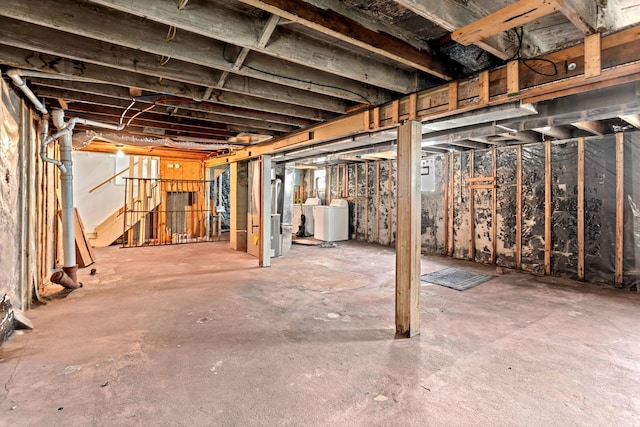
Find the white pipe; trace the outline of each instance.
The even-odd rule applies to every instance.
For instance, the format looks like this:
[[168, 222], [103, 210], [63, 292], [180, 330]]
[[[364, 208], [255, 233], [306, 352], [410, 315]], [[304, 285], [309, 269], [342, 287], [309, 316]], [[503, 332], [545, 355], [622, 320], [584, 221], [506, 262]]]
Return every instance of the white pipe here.
[[22, 70], [15, 69], [11, 69], [7, 71], [7, 75], [11, 78], [14, 83], [30, 100], [36, 109], [46, 116], [48, 112], [46, 108], [36, 96], [29, 88], [26, 83], [22, 78], [23, 74]]
[[63, 165], [61, 169], [61, 213], [63, 236], [64, 267], [72, 267], [76, 266], [76, 260], [74, 230], [74, 210], [73, 187], [72, 162], [72, 143], [71, 134], [73, 127], [69, 128], [64, 121], [64, 110], [54, 110], [52, 113], [53, 123], [59, 131], [48, 139], [54, 139], [59, 138], [60, 144], [60, 159]]

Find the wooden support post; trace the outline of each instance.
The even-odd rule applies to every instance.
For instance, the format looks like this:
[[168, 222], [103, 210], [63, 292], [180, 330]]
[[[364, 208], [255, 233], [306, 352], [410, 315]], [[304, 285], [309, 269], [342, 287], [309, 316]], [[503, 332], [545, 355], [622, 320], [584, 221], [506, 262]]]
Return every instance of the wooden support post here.
[[326, 169], [325, 178], [325, 197], [324, 204], [329, 206], [331, 198], [331, 192], [332, 178], [331, 174], [333, 168], [329, 167]]
[[147, 202], [146, 193], [146, 180], [142, 179], [144, 175], [144, 158], [140, 158], [138, 162], [138, 207], [139, 213], [136, 218], [139, 220], [138, 241], [138, 246], [143, 246], [146, 239], [146, 200]]
[[343, 174], [343, 198], [348, 198], [349, 196], [349, 190], [348, 181], [349, 183], [348, 174], [348, 165], [346, 164], [344, 165]]
[[546, 140], [545, 145], [545, 238], [544, 261], [545, 274], [550, 275], [551, 271], [552, 226], [551, 222], [552, 212], [551, 205], [552, 201], [551, 170], [551, 142]]
[[457, 81], [453, 81], [448, 84], [448, 109], [449, 111], [453, 111], [458, 109], [458, 83]]
[[585, 197], [584, 186], [585, 159], [584, 155], [585, 143], [585, 138], [578, 138], [578, 171], [577, 194], [577, 239], [578, 249], [577, 272], [579, 280], [584, 280], [585, 276], [585, 222], [584, 195]]
[[[129, 228], [128, 229], [126, 242], [126, 246], [131, 246], [135, 243], [133, 241], [134, 233], [133, 226], [135, 223], [135, 214], [134, 191], [134, 179], [135, 169], [134, 171], [135, 160], [134, 156], [129, 156], [129, 178], [131, 179], [126, 180], [126, 185], [128, 193], [129, 207], [128, 205], [129, 214], [129, 218], [128, 223], [124, 226]], [[125, 243], [123, 240], [123, 246]], [[126, 223], [126, 217], [125, 220]]]
[[450, 159], [449, 164], [449, 179], [448, 186], [449, 200], [450, 206], [448, 214], [448, 223], [449, 231], [448, 248], [447, 252], [449, 256], [453, 256], [454, 248], [454, 205], [455, 207], [454, 199], [454, 179], [455, 157], [455, 152], [451, 152], [446, 155]]
[[475, 151], [470, 151], [469, 178], [469, 259], [473, 261], [475, 260], [475, 216], [474, 201], [475, 193], [473, 188], [471, 184], [474, 176], [474, 159]]
[[445, 169], [443, 176], [446, 176], [446, 185], [442, 188], [443, 192], [443, 212], [444, 230], [444, 234], [443, 249], [442, 253], [444, 256], [447, 252], [449, 236], [449, 191], [448, 193], [449, 185], [449, 175], [450, 153], [445, 153], [444, 157]]
[[398, 124], [399, 122], [399, 100], [397, 99], [393, 101], [392, 101], [391, 105], [392, 113], [391, 111], [392, 124]]
[[586, 37], [584, 42], [585, 74], [586, 78], [596, 77], [601, 75], [601, 40], [600, 33], [596, 33]]
[[622, 287], [624, 280], [624, 194], [624, 133], [620, 132], [616, 134], [616, 246], [615, 269], [615, 283], [616, 287]]
[[519, 84], [519, 61], [514, 60], [507, 63], [507, 96], [514, 96], [519, 94], [520, 87]]
[[380, 127], [380, 107], [377, 107], [373, 109], [373, 124], [372, 129], [376, 129]]
[[260, 225], [259, 248], [259, 267], [270, 267], [271, 263], [271, 155], [262, 155], [259, 159], [260, 183]]
[[417, 93], [413, 93], [409, 95], [408, 106], [408, 112], [409, 120], [415, 120], [417, 117]]
[[380, 243], [380, 183], [380, 162], [379, 159], [376, 163], [376, 221], [376, 243]]
[[365, 164], [365, 194], [365, 230], [364, 228], [365, 234], [365, 241], [368, 241], [369, 235], [369, 191], [368, 192], [369, 184], [369, 160]]
[[521, 268], [522, 256], [522, 177], [522, 146], [518, 145], [516, 148], [517, 152], [516, 181], [516, 222], [515, 261], [517, 270]]
[[489, 76], [489, 72], [490, 71], [486, 70], [479, 73], [479, 95], [478, 100], [479, 104], [485, 104], [489, 102], [490, 98], [490, 89]]
[[388, 214], [387, 219], [388, 233], [388, 237], [387, 244], [391, 246], [392, 238], [392, 187], [392, 161], [388, 159]]
[[421, 268], [420, 249], [420, 162], [422, 126], [420, 122], [412, 121], [403, 124], [399, 127], [398, 134], [397, 179], [397, 221], [396, 260], [396, 333], [402, 336], [411, 337], [419, 334], [420, 322], [420, 272]]
[[248, 202], [248, 161], [234, 162], [230, 164], [230, 183], [229, 206], [230, 232], [230, 246], [233, 250], [247, 252], [247, 235], [248, 219], [247, 215], [249, 207]]
[[492, 173], [493, 181], [494, 185], [492, 189], [492, 209], [491, 232], [492, 245], [491, 260], [491, 264], [495, 264], [497, 257], [497, 191], [496, 187], [497, 169], [497, 148], [493, 146], [492, 153]]
[[363, 112], [363, 129], [370, 129], [372, 128], [370, 118], [371, 120], [371, 111], [372, 110], [368, 109]]
[[359, 163], [354, 163], [355, 194], [354, 205], [354, 233], [353, 237], [356, 241], [358, 237], [359, 213]]

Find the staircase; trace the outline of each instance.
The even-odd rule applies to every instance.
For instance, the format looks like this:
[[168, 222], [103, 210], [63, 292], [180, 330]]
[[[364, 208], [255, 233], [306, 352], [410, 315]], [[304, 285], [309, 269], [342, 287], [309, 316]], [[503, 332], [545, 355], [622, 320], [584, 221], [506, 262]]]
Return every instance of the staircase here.
[[125, 227], [125, 206], [121, 207], [96, 227], [95, 232], [88, 234], [89, 241], [93, 247], [106, 247], [111, 245], [125, 232], [129, 230], [145, 219], [147, 215], [158, 207], [162, 201], [160, 185], [154, 180], [141, 180], [141, 186], [147, 187], [138, 192], [138, 197], [128, 202], [126, 206], [126, 230]]

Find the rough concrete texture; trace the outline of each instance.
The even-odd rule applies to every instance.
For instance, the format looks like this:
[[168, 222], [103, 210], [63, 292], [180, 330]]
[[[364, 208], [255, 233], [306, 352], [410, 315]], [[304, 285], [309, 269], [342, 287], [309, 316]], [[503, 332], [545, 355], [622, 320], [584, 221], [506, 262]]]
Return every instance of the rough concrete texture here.
[[[411, 339], [394, 339], [394, 250], [364, 243], [346, 242], [333, 249], [295, 245], [286, 257], [272, 260], [272, 268], [258, 269], [256, 258], [229, 250], [223, 242], [134, 249], [105, 248], [98, 250], [97, 275], [79, 271], [85, 287], [28, 313], [37, 329], [11, 337], [0, 349], [0, 426], [97, 426], [324, 425], [354, 426], [503, 425], [637, 425], [640, 415], [640, 319], [638, 294], [558, 279], [509, 272], [464, 293], [431, 284], [421, 287], [421, 335]], [[422, 273], [453, 266], [491, 274], [491, 267], [442, 257], [423, 258]]]
[[[7, 294], [13, 304], [19, 306], [17, 283], [19, 274], [18, 269], [20, 228], [18, 224], [19, 196], [20, 192], [19, 182], [23, 171], [19, 161], [20, 117], [20, 100], [8, 87], [4, 80], [0, 79], [0, 300]], [[4, 313], [0, 312], [0, 317]]]

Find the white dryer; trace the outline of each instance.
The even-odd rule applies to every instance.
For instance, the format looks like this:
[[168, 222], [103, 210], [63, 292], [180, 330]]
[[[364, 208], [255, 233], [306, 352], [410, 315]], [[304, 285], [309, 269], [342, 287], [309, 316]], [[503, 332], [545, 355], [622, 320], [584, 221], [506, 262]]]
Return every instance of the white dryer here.
[[315, 225], [315, 233], [314, 237], [319, 240], [334, 242], [348, 240], [349, 236], [348, 202], [343, 199], [334, 199], [329, 206], [314, 206], [313, 213]]

